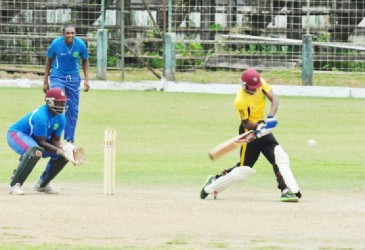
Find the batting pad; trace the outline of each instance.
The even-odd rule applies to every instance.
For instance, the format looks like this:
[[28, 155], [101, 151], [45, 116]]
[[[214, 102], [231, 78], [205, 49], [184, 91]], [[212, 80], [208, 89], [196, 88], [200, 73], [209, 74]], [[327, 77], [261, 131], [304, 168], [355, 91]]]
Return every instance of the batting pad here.
[[28, 149], [28, 150], [22, 157], [22, 158], [15, 172], [12, 180], [10, 184], [12, 186], [16, 184], [16, 183], [20, 183], [20, 185], [22, 185], [32, 171], [35, 166], [39, 160], [42, 156], [43, 152], [43, 148], [39, 147], [32, 147]]
[[49, 184], [51, 180], [53, 180], [66, 165], [68, 162], [68, 160], [67, 159], [63, 157], [60, 157], [56, 160], [54, 160], [50, 159], [49, 164], [50, 164], [50, 168], [47, 174], [46, 172], [43, 173], [44, 177], [44, 178], [41, 184], [40, 182], [40, 187], [42, 188]]
[[288, 156], [280, 145], [277, 145], [274, 150], [275, 157], [275, 161], [283, 178], [285, 182], [285, 183], [290, 190], [291, 192], [295, 194], [299, 192], [299, 188], [294, 177], [290, 168], [290, 163], [289, 158]]
[[231, 171], [227, 174], [220, 177], [215, 180], [209, 185], [205, 187], [205, 192], [209, 194], [213, 194], [216, 195], [221, 192], [229, 186], [238, 181], [243, 180], [250, 176], [256, 172], [256, 170], [246, 166], [242, 166], [240, 167], [236, 167]]

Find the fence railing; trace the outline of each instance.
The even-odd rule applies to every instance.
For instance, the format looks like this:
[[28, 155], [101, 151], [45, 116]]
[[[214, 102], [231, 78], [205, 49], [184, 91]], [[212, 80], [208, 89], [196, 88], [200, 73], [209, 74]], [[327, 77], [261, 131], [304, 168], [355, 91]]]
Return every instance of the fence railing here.
[[[173, 1], [172, 12], [172, 32], [176, 33], [175, 48], [176, 72], [189, 72], [197, 70], [222, 70], [235, 72], [252, 66], [264, 71], [287, 69], [301, 69], [302, 36], [308, 33], [312, 35], [314, 48], [313, 59], [314, 71], [333, 71], [345, 73], [358, 72], [365, 72], [365, 2], [356, 0], [340, 0], [334, 1], [322, 0], [300, 1], [260, 0], [255, 1], [241, 0], [234, 1], [194, 0]], [[37, 1], [26, 0], [20, 1], [0, 0], [1, 17], [0, 22], [0, 56], [1, 64], [39, 66], [44, 64], [46, 50], [52, 39], [62, 34], [61, 30], [64, 24], [71, 23], [76, 25], [78, 35], [88, 43], [91, 67], [95, 67], [97, 50], [96, 33], [100, 26], [101, 0], [71, 0]], [[126, 68], [146, 68], [146, 64], [151, 68], [162, 71], [164, 63], [163, 50], [163, 37], [168, 23], [166, 1], [150, 0], [111, 1], [105, 0], [105, 19], [104, 28], [108, 30], [108, 54], [107, 63], [108, 69], [120, 69], [122, 59]], [[125, 42], [129, 49], [121, 59], [121, 49], [121, 3], [124, 7]]]

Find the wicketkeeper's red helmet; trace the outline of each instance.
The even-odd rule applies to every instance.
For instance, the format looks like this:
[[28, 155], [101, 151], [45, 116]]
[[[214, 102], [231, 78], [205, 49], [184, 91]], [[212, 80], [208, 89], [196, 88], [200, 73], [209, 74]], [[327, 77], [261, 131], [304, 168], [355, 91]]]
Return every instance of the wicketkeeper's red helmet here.
[[55, 112], [59, 114], [61, 114], [65, 112], [66, 108], [66, 104], [67, 98], [65, 93], [62, 89], [58, 88], [52, 88], [47, 91], [45, 98], [45, 100], [48, 106]]
[[242, 73], [241, 78], [242, 82], [250, 89], [256, 89], [262, 86], [261, 79], [260, 75], [259, 74], [255, 69], [251, 68], [246, 70]]

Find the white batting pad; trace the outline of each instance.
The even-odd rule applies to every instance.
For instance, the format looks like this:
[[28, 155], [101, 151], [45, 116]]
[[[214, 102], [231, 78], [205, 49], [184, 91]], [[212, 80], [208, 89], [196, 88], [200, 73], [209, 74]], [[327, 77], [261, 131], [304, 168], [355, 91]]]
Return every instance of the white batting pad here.
[[289, 158], [288, 156], [280, 145], [277, 145], [274, 150], [275, 157], [275, 161], [287, 186], [290, 190], [293, 193], [297, 193], [299, 192], [299, 188], [294, 177], [290, 168], [290, 163]]
[[247, 166], [243, 166], [241, 167], [237, 167], [232, 170], [232, 171], [225, 175], [220, 177], [212, 182], [211, 184], [205, 187], [205, 192], [207, 193], [216, 195], [221, 192], [236, 181], [244, 180], [245, 179], [256, 172], [257, 171]]

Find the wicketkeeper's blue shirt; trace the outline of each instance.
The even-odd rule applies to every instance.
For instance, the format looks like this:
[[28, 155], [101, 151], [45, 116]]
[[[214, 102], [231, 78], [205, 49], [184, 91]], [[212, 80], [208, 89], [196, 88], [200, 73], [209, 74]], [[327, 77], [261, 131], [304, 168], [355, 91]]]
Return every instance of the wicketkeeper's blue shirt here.
[[72, 45], [68, 45], [64, 42], [64, 38], [65, 37], [61, 36], [53, 40], [46, 54], [46, 56], [52, 60], [51, 74], [58, 76], [63, 76], [79, 74], [79, 58], [88, 59], [88, 51], [86, 45], [81, 38], [75, 37]]
[[65, 127], [66, 122], [65, 115], [61, 114], [56, 114], [54, 117], [49, 111], [47, 105], [40, 106], [41, 107], [26, 115], [17, 122], [10, 127], [8, 131], [20, 131], [23, 133], [33, 137], [46, 137], [49, 142], [53, 134], [58, 137], [61, 137], [63, 131]]

